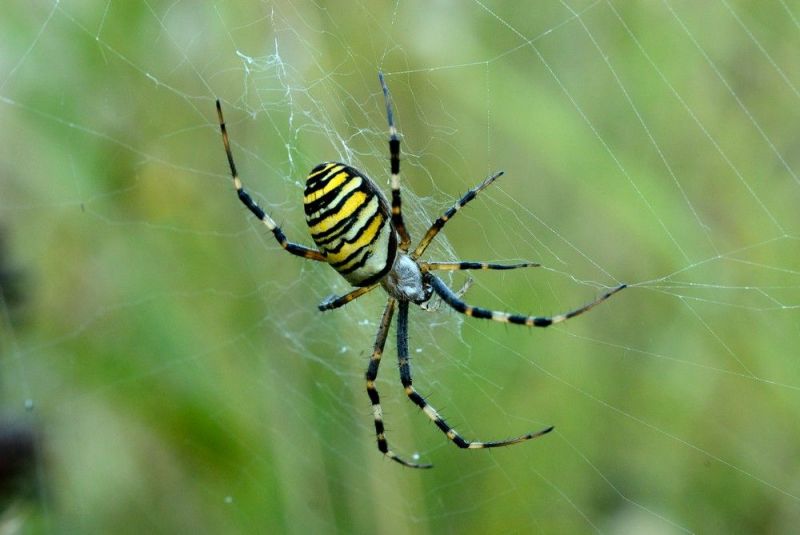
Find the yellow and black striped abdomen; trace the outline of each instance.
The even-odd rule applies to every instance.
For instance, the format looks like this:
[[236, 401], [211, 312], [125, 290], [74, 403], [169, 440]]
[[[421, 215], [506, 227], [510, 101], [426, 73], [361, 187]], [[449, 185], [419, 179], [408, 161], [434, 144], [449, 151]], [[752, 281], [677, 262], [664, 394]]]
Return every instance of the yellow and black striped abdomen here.
[[352, 167], [339, 163], [323, 163], [314, 168], [308, 176], [304, 196], [304, 205], [307, 223], [312, 237], [330, 265], [354, 286], [366, 286], [378, 281], [391, 269], [397, 250], [397, 235], [392, 225], [388, 202], [373, 181]]

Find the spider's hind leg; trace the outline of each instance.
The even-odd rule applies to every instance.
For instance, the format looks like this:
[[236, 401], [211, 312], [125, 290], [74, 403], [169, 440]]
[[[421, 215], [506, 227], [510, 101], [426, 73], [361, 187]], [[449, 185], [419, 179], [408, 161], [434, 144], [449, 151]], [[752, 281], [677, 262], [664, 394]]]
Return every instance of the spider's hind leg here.
[[453, 443], [460, 448], [469, 449], [477, 449], [507, 446], [529, 440], [546, 434], [553, 430], [553, 426], [535, 432], [504, 440], [487, 442], [466, 440], [442, 418], [438, 411], [425, 400], [413, 387], [408, 354], [408, 301], [399, 301], [399, 308], [397, 330], [398, 356], [401, 382], [406, 394], [413, 403], [418, 406]]
[[418, 464], [407, 461], [393, 452], [389, 447], [385, 435], [385, 430], [379, 394], [375, 384], [381, 359], [385, 345], [394, 311], [395, 299], [390, 297], [381, 319], [369, 365], [365, 375], [367, 392], [372, 404], [373, 415], [378, 449], [386, 456], [404, 466], [412, 468], [432, 468], [431, 464]]

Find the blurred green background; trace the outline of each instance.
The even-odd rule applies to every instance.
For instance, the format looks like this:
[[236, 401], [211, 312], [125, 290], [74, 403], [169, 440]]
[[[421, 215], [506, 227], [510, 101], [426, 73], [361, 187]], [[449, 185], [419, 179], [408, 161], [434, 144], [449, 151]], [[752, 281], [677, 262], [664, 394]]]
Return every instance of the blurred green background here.
[[[41, 453], [25, 481], [0, 494], [0, 531], [79, 533], [206, 532], [543, 533], [793, 533], [800, 522], [800, 211], [800, 63], [800, 6], [793, 2], [405, 2], [12, 2], [0, 21], [0, 224], [4, 241], [0, 311], [0, 423], [35, 434]], [[384, 301], [378, 291], [340, 311], [321, 314], [315, 304], [348, 288], [332, 269], [286, 255], [233, 195], [213, 107], [215, 96], [223, 101], [237, 163], [245, 184], [294, 240], [310, 245], [300, 203], [305, 173], [322, 160], [343, 160], [359, 167], [388, 189], [387, 131], [377, 71], [386, 73], [403, 139], [403, 180], [407, 221], [415, 238], [456, 197], [499, 168], [507, 174], [453, 221], [427, 259], [535, 260], [543, 269], [475, 274], [467, 299], [492, 308], [542, 314], [568, 311], [623, 280], [633, 286], [578, 320], [543, 331], [464, 319], [446, 309], [412, 310], [411, 347], [416, 386], [468, 438], [491, 440], [555, 425], [556, 432], [530, 443], [494, 451], [459, 451], [404, 397], [397, 377], [393, 336], [389, 342], [379, 381], [390, 443], [396, 451], [436, 465], [432, 471], [409, 471], [380, 457], [362, 379]], [[460, 273], [447, 280], [458, 289], [466, 280]]]

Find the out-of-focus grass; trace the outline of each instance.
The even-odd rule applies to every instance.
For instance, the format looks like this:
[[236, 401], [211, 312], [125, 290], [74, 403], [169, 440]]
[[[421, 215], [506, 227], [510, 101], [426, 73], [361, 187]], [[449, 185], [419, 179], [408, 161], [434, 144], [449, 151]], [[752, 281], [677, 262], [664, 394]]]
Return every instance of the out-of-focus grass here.
[[[22, 305], [0, 304], [0, 398], [4, 412], [36, 429], [43, 453], [34, 475], [37, 496], [20, 498], [0, 522], [59, 532], [226, 532], [281, 531], [406, 532], [791, 531], [798, 521], [797, 330], [797, 135], [799, 13], [789, 5], [580, 3], [578, 19], [560, 2], [537, 6], [403, 3], [387, 5], [115, 3], [62, 1], [56, 4], [13, 2], [0, 21], [0, 108], [4, 122], [0, 156], [0, 220], [9, 239], [10, 263], [23, 271]], [[350, 160], [386, 186], [388, 167], [384, 110], [376, 70], [386, 71], [404, 141], [403, 174], [408, 221], [415, 236], [455, 197], [498, 168], [507, 174], [446, 228], [447, 242], [430, 256], [486, 260], [532, 259], [546, 267], [525, 272], [476, 274], [470, 301], [530, 313], [556, 313], [592, 299], [603, 286], [625, 281], [635, 286], [563, 328], [537, 332], [414, 310], [411, 330], [416, 385], [469, 437], [492, 439], [556, 424], [556, 433], [528, 444], [490, 452], [458, 452], [405, 399], [397, 380], [392, 338], [379, 381], [392, 447], [437, 465], [433, 471], [411, 472], [382, 459], [376, 450], [362, 377], [382, 303], [377, 293], [338, 312], [320, 314], [314, 306], [330, 293], [348, 291], [332, 270], [285, 255], [238, 203], [232, 191], [213, 110], [213, 98], [222, 97], [241, 175], [294, 240], [309, 244], [300, 204], [303, 176], [316, 162], [332, 159]]]

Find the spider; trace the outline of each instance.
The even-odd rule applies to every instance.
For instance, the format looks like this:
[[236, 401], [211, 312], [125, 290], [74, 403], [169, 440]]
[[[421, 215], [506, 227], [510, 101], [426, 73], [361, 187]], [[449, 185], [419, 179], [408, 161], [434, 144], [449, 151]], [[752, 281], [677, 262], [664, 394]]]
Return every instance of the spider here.
[[436, 236], [456, 213], [504, 173], [496, 172], [470, 190], [433, 222], [414, 249], [410, 249], [411, 239], [403, 221], [400, 185], [400, 140], [394, 123], [392, 103], [383, 75], [378, 73], [388, 118], [391, 185], [391, 205], [374, 181], [358, 170], [344, 163], [330, 162], [319, 164], [308, 175], [304, 192], [304, 209], [311, 236], [318, 250], [288, 241], [280, 227], [252, 198], [243, 187], [235, 165], [219, 99], [216, 106], [223, 143], [235, 189], [241, 203], [271, 231], [280, 246], [291, 254], [307, 259], [327, 263], [356, 289], [342, 296], [331, 296], [318, 305], [320, 311], [336, 309], [381, 286], [388, 295], [365, 376], [367, 393], [371, 402], [378, 449], [386, 456], [404, 466], [414, 468], [431, 468], [431, 464], [419, 464], [408, 461], [391, 450], [387, 442], [379, 394], [375, 383], [393, 315], [397, 309], [397, 353], [401, 383], [408, 398], [459, 448], [477, 449], [507, 446], [536, 438], [552, 431], [554, 426], [513, 438], [495, 441], [475, 441], [466, 439], [447, 423], [434, 407], [413, 387], [408, 350], [408, 322], [409, 304], [423, 305], [436, 293], [450, 308], [471, 317], [534, 327], [547, 327], [580, 315], [627, 286], [623, 284], [605, 293], [594, 301], [572, 311], [550, 317], [522, 315], [495, 311], [467, 304], [432, 272], [463, 270], [504, 270], [540, 266], [536, 263], [501, 264], [484, 262], [428, 262], [418, 260]]

